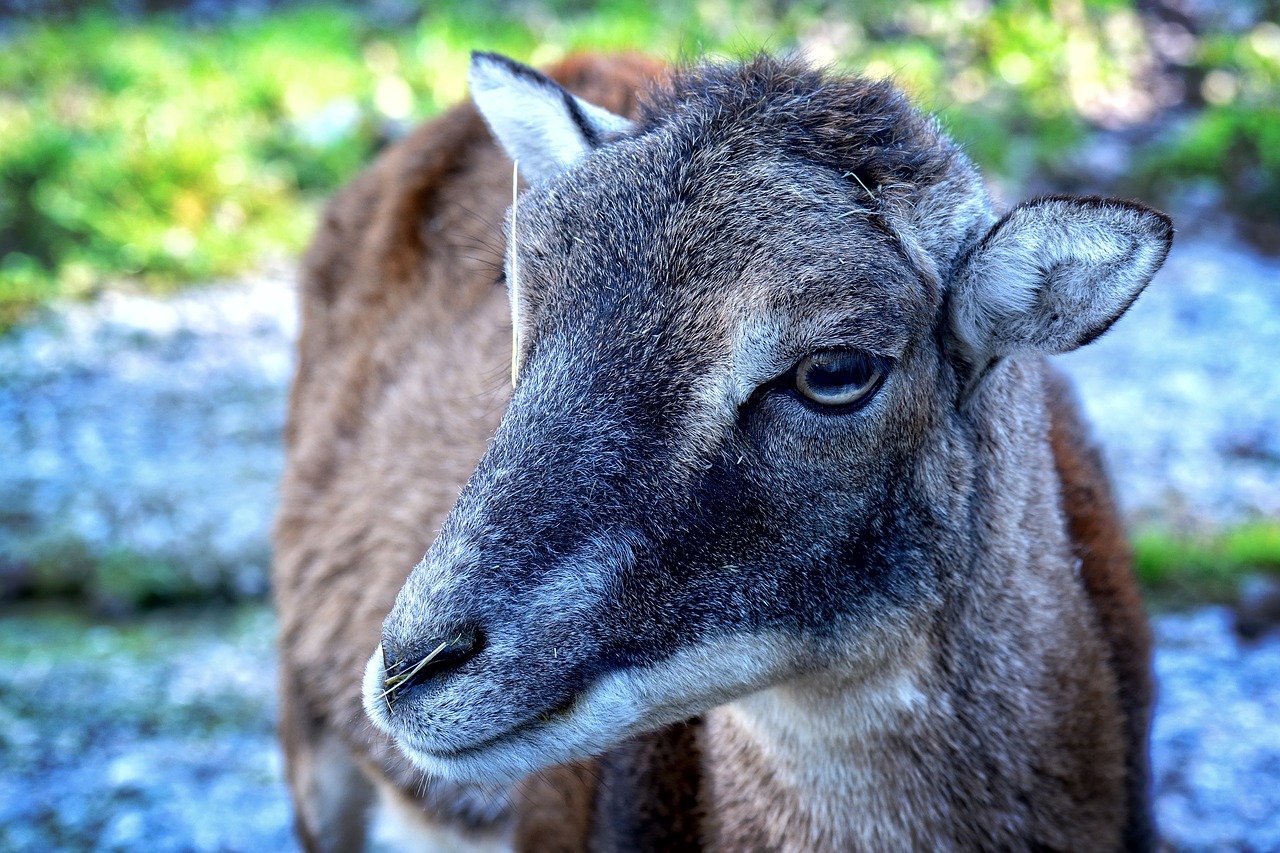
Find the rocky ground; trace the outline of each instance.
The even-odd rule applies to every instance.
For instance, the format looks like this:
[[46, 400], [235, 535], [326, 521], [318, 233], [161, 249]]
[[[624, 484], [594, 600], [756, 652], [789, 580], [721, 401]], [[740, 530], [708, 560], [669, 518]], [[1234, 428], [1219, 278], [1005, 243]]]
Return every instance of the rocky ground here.
[[129, 605], [144, 596], [260, 596], [267, 587], [268, 537], [282, 464], [281, 435], [296, 323], [291, 270], [282, 268], [240, 281], [193, 290], [167, 300], [114, 292], [93, 303], [64, 306], [32, 327], [0, 340], [0, 444], [6, 460], [0, 471], [0, 592], [78, 582], [100, 606]]
[[7, 612], [0, 621], [0, 851], [243, 851], [296, 851], [292, 838], [279, 749], [274, 736], [274, 691], [273, 618], [264, 604], [241, 609], [168, 615], [130, 622], [95, 621], [67, 611]]
[[[66, 306], [0, 345], [0, 597], [72, 582], [107, 612], [156, 596], [251, 599], [265, 588], [268, 534], [281, 462], [279, 441], [294, 325], [288, 270], [164, 299], [114, 294], [90, 305]], [[110, 622], [65, 612], [8, 608], [0, 622], [0, 850], [292, 850], [278, 752], [273, 737], [273, 621], [261, 604]], [[1280, 518], [1280, 385], [1272, 378], [1280, 341], [1280, 265], [1225, 239], [1182, 239], [1152, 288], [1110, 335], [1064, 360], [1105, 445], [1128, 517], [1178, 528], [1215, 529], [1256, 518]], [[1168, 839], [1180, 850], [1280, 850], [1280, 632], [1246, 642], [1235, 634], [1230, 610], [1204, 608], [1158, 618], [1160, 698], [1153, 745], [1158, 815]]]

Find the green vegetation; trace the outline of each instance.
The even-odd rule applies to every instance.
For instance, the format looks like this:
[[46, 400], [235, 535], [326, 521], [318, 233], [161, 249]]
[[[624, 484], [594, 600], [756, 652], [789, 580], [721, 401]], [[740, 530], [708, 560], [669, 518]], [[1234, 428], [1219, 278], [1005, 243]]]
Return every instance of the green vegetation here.
[[1154, 144], [1141, 164], [1139, 182], [1157, 191], [1168, 189], [1167, 182], [1196, 178], [1216, 188], [1244, 218], [1280, 222], [1280, 24], [1265, 20], [1237, 38], [1215, 33], [1199, 41], [1187, 64], [1190, 78], [1198, 81], [1199, 110], [1190, 111], [1172, 133]]
[[[993, 176], [1016, 185], [1034, 174], [1060, 178], [1073, 168], [1069, 154], [1097, 127], [1132, 127], [1168, 108], [1148, 92], [1155, 66], [1148, 34], [1129, 0], [1070, 0], [1021, 4], [921, 0], [905, 3], [782, 3], [763, 0], [704, 0], [700, 2], [621, 0], [594, 5], [568, 0], [478, 3], [468, 0], [427, 3], [412, 23], [381, 21], [336, 5], [303, 7], [196, 27], [173, 16], [130, 20], [93, 12], [65, 21], [11, 23], [0, 44], [0, 330], [29, 308], [56, 296], [84, 294], [123, 281], [154, 289], [236, 272], [271, 252], [296, 253], [304, 243], [320, 200], [371, 158], [386, 137], [464, 97], [466, 58], [472, 47], [498, 50], [540, 65], [574, 50], [641, 50], [674, 59], [708, 53], [734, 56], [758, 48], [804, 51], [819, 61], [896, 78], [946, 121]], [[1190, 177], [1222, 184], [1252, 214], [1280, 218], [1280, 97], [1280, 26], [1263, 22], [1244, 34], [1212, 33], [1191, 40], [1180, 60], [1195, 89], [1185, 116], [1146, 146], [1131, 191], [1158, 190]]]
[[259, 603], [230, 608], [198, 608], [155, 615], [143, 621], [126, 618], [107, 618], [89, 615], [80, 610], [51, 606], [34, 607], [6, 605], [0, 612], [0, 664], [10, 672], [24, 665], [59, 668], [75, 662], [100, 664], [126, 658], [141, 661], [154, 657], [157, 644], [164, 643], [175, 656], [192, 647], [231, 639], [238, 648], [251, 649], [260, 646], [263, 638], [269, 643], [273, 640], [274, 620], [269, 610]]
[[75, 535], [60, 531], [49, 531], [26, 544], [18, 552], [4, 555], [24, 568], [19, 573], [10, 565], [7, 579], [8, 589], [0, 593], [0, 599], [67, 600], [84, 602], [95, 612], [106, 614], [130, 613], [153, 607], [215, 602], [231, 602], [254, 596], [259, 591], [243, 588], [244, 566], [228, 565], [213, 561], [201, 565], [123, 547], [96, 548]]
[[1144, 586], [1158, 602], [1214, 601], [1227, 602], [1234, 600], [1240, 579], [1250, 573], [1280, 574], [1280, 521], [1258, 521], [1221, 532], [1201, 535], [1180, 534], [1157, 528], [1139, 530], [1133, 539], [1136, 571]]

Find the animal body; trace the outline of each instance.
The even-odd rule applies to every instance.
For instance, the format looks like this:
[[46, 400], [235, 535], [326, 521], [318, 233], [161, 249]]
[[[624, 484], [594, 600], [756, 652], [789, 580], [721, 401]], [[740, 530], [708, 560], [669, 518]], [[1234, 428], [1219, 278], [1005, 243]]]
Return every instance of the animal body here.
[[[1173, 232], [1167, 217], [1132, 202], [1058, 197], [1031, 200], [998, 217], [974, 168], [955, 144], [888, 84], [834, 76], [771, 58], [670, 73], [640, 58], [574, 59], [544, 75], [491, 54], [475, 56], [470, 83], [481, 112], [459, 106], [390, 149], [331, 204], [304, 267], [298, 375], [293, 389], [275, 571], [281, 626], [281, 727], [300, 836], [309, 850], [359, 849], [372, 829], [423, 849], [631, 850], [1150, 849], [1147, 752], [1151, 699], [1150, 640], [1106, 477], [1069, 391], [1043, 357], [1089, 343], [1124, 313], [1163, 261]], [[512, 158], [528, 183], [512, 211]]]

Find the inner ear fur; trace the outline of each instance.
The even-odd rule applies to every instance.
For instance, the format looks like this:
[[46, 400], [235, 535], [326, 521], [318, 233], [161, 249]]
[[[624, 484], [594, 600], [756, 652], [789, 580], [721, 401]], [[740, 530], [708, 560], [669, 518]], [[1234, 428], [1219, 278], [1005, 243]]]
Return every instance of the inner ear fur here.
[[499, 54], [476, 52], [472, 54], [469, 78], [472, 99], [502, 146], [517, 164], [522, 175], [531, 183], [548, 180], [566, 169], [611, 135], [624, 132], [632, 126], [628, 120], [578, 98], [541, 72]]
[[1137, 203], [1117, 199], [1051, 196], [1019, 204], [993, 226], [961, 259], [949, 289], [947, 321], [951, 335], [959, 344], [966, 359], [979, 371], [1000, 358], [1019, 354], [1068, 352], [1098, 338], [1131, 306], [1163, 262], [1172, 243], [1173, 227], [1169, 216]]

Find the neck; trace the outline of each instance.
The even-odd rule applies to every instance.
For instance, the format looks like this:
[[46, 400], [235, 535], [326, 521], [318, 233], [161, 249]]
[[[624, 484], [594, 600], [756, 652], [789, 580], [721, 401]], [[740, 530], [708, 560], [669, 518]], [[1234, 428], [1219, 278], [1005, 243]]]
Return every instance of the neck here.
[[714, 804], [707, 811], [716, 817], [711, 849], [759, 848], [804, 850], [907, 849], [902, 840], [912, 838], [909, 825], [918, 811], [917, 792], [906, 790], [913, 781], [922, 782], [916, 762], [893, 754], [895, 741], [907, 748], [917, 737], [920, 720], [933, 714], [933, 703], [927, 695], [928, 664], [918, 643], [902, 665], [889, 667], [854, 681], [824, 673], [755, 694], [708, 713], [704, 749], [708, 752], [706, 790]]
[[[1073, 622], [1072, 587], [1028, 591], [1025, 584], [1016, 601], [985, 602], [980, 638], [953, 614], [913, 634], [868, 671], [855, 676], [827, 671], [762, 692], [708, 713], [705, 740], [707, 813], [713, 815], [710, 849], [844, 850], [1021, 848], [1039, 843], [1055, 849], [1115, 849], [1123, 821], [1123, 767], [1114, 760], [1123, 753], [1114, 681], [1102, 663], [1102, 649]], [[1059, 598], [1056, 608], [1035, 607], [1050, 592]]]

